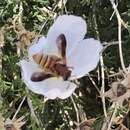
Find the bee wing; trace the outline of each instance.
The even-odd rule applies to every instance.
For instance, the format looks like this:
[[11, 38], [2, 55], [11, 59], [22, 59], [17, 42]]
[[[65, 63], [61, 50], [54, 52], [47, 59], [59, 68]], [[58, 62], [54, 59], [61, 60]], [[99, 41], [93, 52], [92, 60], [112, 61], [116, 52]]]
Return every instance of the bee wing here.
[[63, 64], [67, 65], [66, 64], [66, 48], [67, 44], [66, 39], [64, 34], [61, 34], [57, 37], [56, 42], [58, 49], [60, 55], [63, 61]]
[[34, 72], [31, 77], [31, 81], [36, 82], [42, 81], [49, 78], [54, 77], [54, 75], [48, 73], [42, 72]]

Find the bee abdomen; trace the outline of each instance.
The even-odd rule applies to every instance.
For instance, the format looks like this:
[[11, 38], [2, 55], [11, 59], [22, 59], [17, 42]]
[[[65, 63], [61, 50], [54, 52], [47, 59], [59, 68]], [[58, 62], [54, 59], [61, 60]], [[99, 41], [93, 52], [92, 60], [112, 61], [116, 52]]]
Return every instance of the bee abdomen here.
[[61, 60], [61, 58], [53, 55], [47, 55], [42, 53], [38, 53], [34, 55], [33, 56], [33, 60], [38, 64], [40, 68], [49, 73], [54, 73], [55, 75], [56, 72], [55, 67], [54, 67], [56, 63], [60, 62]]
[[43, 56], [44, 55], [40, 53], [38, 54], [33, 55], [33, 59], [38, 65], [40, 63]]
[[48, 56], [47, 55], [43, 55], [40, 62], [39, 63], [39, 64], [42, 69], [46, 67], [45, 66], [48, 60]]
[[33, 55], [33, 59], [36, 63], [40, 65], [41, 68], [45, 68], [44, 67], [47, 61], [48, 57], [47, 55], [44, 55], [40, 53]]

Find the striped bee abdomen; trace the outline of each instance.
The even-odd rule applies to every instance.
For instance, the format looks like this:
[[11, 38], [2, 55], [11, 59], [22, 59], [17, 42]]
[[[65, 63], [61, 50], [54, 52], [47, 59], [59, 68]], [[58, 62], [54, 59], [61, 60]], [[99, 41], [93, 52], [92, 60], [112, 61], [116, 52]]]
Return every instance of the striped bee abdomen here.
[[38, 54], [33, 55], [33, 59], [40, 67], [40, 68], [45, 70], [46, 71], [54, 73], [53, 71], [55, 70], [53, 69], [56, 63], [62, 59], [56, 56], [51, 55], [47, 55], [40, 53], [36, 53]]
[[38, 65], [39, 63], [39, 66], [43, 69], [47, 61], [48, 57], [47, 55], [43, 55], [42, 53], [38, 53], [34, 55], [33, 54], [33, 59]]

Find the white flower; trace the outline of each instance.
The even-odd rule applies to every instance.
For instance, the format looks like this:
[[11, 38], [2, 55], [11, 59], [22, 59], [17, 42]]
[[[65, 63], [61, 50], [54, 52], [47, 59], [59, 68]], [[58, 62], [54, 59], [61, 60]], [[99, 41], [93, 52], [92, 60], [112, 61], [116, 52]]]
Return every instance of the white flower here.
[[[29, 61], [23, 60], [19, 61], [22, 69], [22, 74], [24, 82], [25, 82], [29, 89], [38, 94], [41, 94], [50, 99], [54, 99], [58, 97], [62, 99], [64, 99], [68, 97], [73, 93], [76, 88], [76, 85], [70, 81], [71, 80], [79, 78], [87, 74], [96, 67], [99, 60], [99, 54], [102, 48], [101, 44], [98, 40], [90, 39], [83, 39], [86, 33], [87, 28], [86, 25], [85, 21], [80, 17], [71, 15], [63, 15], [58, 17], [52, 26], [51, 26], [47, 35], [47, 38], [43, 37], [40, 38], [37, 43], [33, 44], [29, 49], [28, 53], [29, 57]], [[72, 71], [71, 76], [68, 81], [64, 81], [62, 78], [52, 77], [54, 78], [49, 78], [39, 82], [34, 82], [30, 80], [31, 77], [34, 72], [41, 71], [40, 67], [37, 64], [36, 65], [32, 59], [32, 56], [37, 53], [42, 52], [45, 54], [50, 54], [58, 56], [58, 49], [56, 44], [56, 40], [57, 38], [60, 34], [64, 34], [66, 38], [67, 44], [66, 52], [67, 62], [67, 66], [72, 67], [73, 67]]]

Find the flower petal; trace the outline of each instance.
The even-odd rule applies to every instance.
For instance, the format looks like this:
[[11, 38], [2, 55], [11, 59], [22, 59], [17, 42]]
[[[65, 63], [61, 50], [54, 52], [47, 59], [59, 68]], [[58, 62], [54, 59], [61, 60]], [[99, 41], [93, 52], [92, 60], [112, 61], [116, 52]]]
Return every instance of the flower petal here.
[[[76, 85], [75, 84], [68, 81], [64, 81], [60, 79], [54, 78], [50, 78], [46, 80], [45, 79], [44, 83], [41, 84], [42, 86], [43, 87], [43, 84], [47, 92], [39, 93], [45, 96], [50, 99], [54, 99], [58, 97], [62, 99], [68, 98], [68, 97], [72, 95], [72, 94], [75, 90], [76, 89]], [[43, 88], [42, 87], [42, 90], [44, 89]]]
[[71, 79], [79, 78], [83, 76], [92, 70], [96, 67], [99, 60], [100, 54], [100, 50], [101, 52], [102, 47], [101, 43], [97, 40], [95, 40], [91, 38], [92, 39], [86, 39], [78, 43], [77, 45], [68, 56], [67, 59], [67, 66], [72, 67], [72, 75]]
[[32, 82], [30, 79], [31, 76], [34, 72], [39, 71], [40, 71], [39, 68], [37, 68], [35, 64], [33, 64], [30, 62], [28, 62], [24, 60], [23, 60], [19, 62], [21, 63], [20, 64], [22, 68], [23, 72], [22, 74], [24, 82], [25, 82], [29, 89], [33, 91], [35, 93], [43, 95], [50, 99], [54, 99], [58, 97], [62, 99], [64, 99], [68, 97], [73, 93], [76, 88], [76, 85], [75, 84], [68, 81], [63, 81], [62, 79], [54, 77], [55, 78], [49, 78], [43, 81], [39, 82]]
[[68, 51], [76, 45], [79, 41], [83, 39], [85, 34], [86, 34], [87, 27], [86, 26], [86, 22], [80, 17], [72, 15], [61, 15], [63, 16], [59, 16], [54, 23], [50, 28], [47, 36], [47, 41], [49, 45], [48, 44], [49, 51], [50, 49], [49, 53], [53, 54], [58, 55], [58, 49], [57, 51], [56, 41], [57, 37], [61, 34], [64, 34], [66, 38], [67, 42], [67, 51]]
[[38, 41], [34, 42], [34, 44], [30, 47], [28, 51], [29, 59], [32, 60], [32, 56], [37, 53], [42, 52], [46, 53], [46, 47], [47, 45], [46, 38], [43, 36], [39, 38]]

